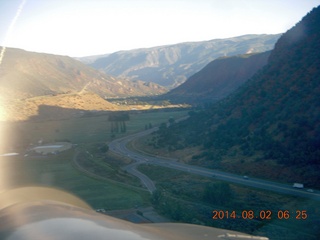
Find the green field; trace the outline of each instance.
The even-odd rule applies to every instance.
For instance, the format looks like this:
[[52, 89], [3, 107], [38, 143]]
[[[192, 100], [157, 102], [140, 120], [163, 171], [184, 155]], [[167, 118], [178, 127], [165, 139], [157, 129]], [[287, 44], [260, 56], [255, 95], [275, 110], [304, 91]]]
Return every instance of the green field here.
[[40, 139], [44, 142], [66, 141], [67, 140], [73, 143], [75, 143], [109, 142], [113, 137], [118, 137], [144, 130], [146, 125], [156, 126], [163, 122], [167, 122], [170, 117], [177, 119], [183, 116], [187, 115], [188, 110], [174, 111], [159, 110], [154, 112], [146, 111], [133, 111], [129, 113], [130, 120], [126, 122], [126, 133], [119, 133], [112, 137], [111, 130], [111, 124], [108, 120], [108, 113], [102, 114], [98, 114], [89, 116], [56, 121], [33, 122], [1, 123], [2, 127], [0, 130], [2, 136], [6, 135], [6, 142], [12, 143], [6, 148], [12, 148], [12, 145], [28, 146], [31, 143], [37, 143]]
[[76, 169], [71, 160], [75, 151], [72, 149], [57, 155], [46, 157], [8, 157], [0, 159], [1, 175], [2, 180], [0, 185], [2, 190], [25, 186], [45, 186], [58, 188], [71, 193], [81, 198], [94, 208], [102, 208], [110, 210], [116, 209], [131, 208], [145, 205], [149, 200], [149, 193], [143, 190], [133, 189], [129, 184], [128, 186], [107, 180], [100, 180], [86, 175]]
[[[95, 152], [96, 145], [100, 143], [105, 143], [111, 140], [110, 123], [108, 120], [108, 115], [101, 115], [57, 121], [41, 122], [33, 122], [11, 123], [2, 124], [2, 130], [5, 129], [2, 133], [2, 139], [5, 139], [7, 151], [14, 152], [19, 152], [21, 156], [7, 157], [0, 158], [0, 190], [10, 189], [15, 187], [35, 185], [48, 186], [59, 188], [78, 196], [89, 204], [94, 208], [103, 208], [107, 210], [132, 208], [138, 206], [150, 205], [150, 194], [146, 190], [137, 188], [139, 184], [139, 180], [132, 177], [132, 176], [118, 173], [120, 168], [124, 163], [120, 160], [110, 155]], [[75, 149], [68, 150], [57, 155], [47, 156], [33, 156], [23, 157], [26, 149], [30, 144], [36, 144], [40, 139], [44, 142], [69, 141], [77, 145], [77, 149], [83, 151], [89, 150], [94, 156], [90, 158], [85, 158], [85, 164], [90, 167], [93, 172], [98, 171], [98, 175], [103, 178], [98, 178], [77, 169], [72, 161], [75, 153]], [[130, 119], [127, 123], [127, 132], [115, 135], [119, 137], [139, 131], [144, 130], [146, 125], [150, 123], [155, 126], [163, 122], [167, 122], [170, 117], [179, 118], [187, 114], [187, 111], [160, 111], [156, 112], [135, 112], [130, 115]]]

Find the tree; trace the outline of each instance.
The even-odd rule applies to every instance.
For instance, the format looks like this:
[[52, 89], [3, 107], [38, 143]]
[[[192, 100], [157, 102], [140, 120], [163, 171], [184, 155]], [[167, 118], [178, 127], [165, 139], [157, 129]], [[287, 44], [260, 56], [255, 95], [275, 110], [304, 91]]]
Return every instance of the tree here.
[[111, 122], [111, 132], [113, 133], [126, 132], [126, 121], [129, 121], [130, 118], [128, 113], [126, 112], [113, 112], [112, 114], [111, 112], [108, 118], [108, 121]]
[[105, 144], [99, 148], [102, 153], [106, 153], [109, 149], [109, 146], [106, 144]]
[[160, 205], [163, 201], [164, 196], [163, 195], [162, 191], [157, 189], [158, 190], [155, 190], [152, 194], [152, 200], [151, 198], [152, 203], [156, 206]]
[[206, 185], [204, 194], [203, 199], [205, 201], [215, 204], [220, 205], [224, 205], [228, 203], [229, 203], [232, 198], [232, 192], [230, 187], [228, 183], [223, 182], [220, 182], [216, 183], [210, 183]]
[[175, 119], [171, 116], [168, 121], [170, 125], [171, 125], [175, 123]]

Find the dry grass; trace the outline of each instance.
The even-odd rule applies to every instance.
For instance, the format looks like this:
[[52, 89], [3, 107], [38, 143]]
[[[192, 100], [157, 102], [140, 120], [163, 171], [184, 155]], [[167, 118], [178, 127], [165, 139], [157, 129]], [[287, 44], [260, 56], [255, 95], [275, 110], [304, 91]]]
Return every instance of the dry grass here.
[[0, 121], [22, 121], [29, 120], [36, 117], [39, 120], [56, 120], [77, 117], [81, 116], [86, 111], [116, 111], [139, 110], [147, 110], [167, 108], [175, 108], [182, 107], [178, 105], [163, 106], [159, 105], [119, 105], [113, 104], [102, 98], [96, 94], [87, 92], [80, 94], [75, 93], [69, 94], [62, 94], [55, 96], [43, 96], [25, 99], [13, 100], [1, 99], [0, 106], [5, 106], [0, 112]]

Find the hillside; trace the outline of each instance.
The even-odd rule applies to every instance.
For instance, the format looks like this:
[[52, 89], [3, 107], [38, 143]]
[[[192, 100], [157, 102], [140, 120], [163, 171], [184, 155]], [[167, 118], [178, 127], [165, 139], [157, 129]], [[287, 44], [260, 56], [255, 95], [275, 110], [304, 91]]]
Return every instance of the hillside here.
[[195, 164], [214, 168], [218, 168], [245, 175], [262, 177], [287, 182], [304, 182], [306, 186], [320, 188], [320, 178], [319, 174], [320, 166], [320, 68], [320, 7], [316, 7], [294, 27], [285, 33], [276, 44], [264, 69], [252, 77], [249, 81], [228, 97], [204, 111], [190, 113], [191, 118], [168, 129], [163, 127], [153, 139], [153, 145], [158, 148], [164, 148], [172, 150], [199, 146], [200, 151], [193, 151], [193, 155], [185, 156], [185, 161]]
[[0, 121], [14, 121], [37, 120], [51, 120], [64, 119], [74, 117], [80, 117], [87, 111], [104, 111], [119, 110], [118, 106], [111, 104], [96, 94], [90, 93], [85, 93], [81, 94], [64, 94], [53, 96], [43, 96], [25, 99], [21, 100], [17, 99], [16, 100], [0, 99], [1, 106], [5, 106], [5, 111], [1, 111], [0, 117]]
[[69, 57], [38, 53], [24, 51], [24, 50], [8, 48], [5, 55], [1, 66], [0, 77], [1, 81], [0, 86], [0, 92], [2, 97], [6, 97], [12, 99], [20, 99], [46, 95], [54, 95], [64, 93], [73, 93], [87, 91], [93, 92], [103, 97], [110, 97], [137, 96], [164, 93], [165, 89], [155, 84], [138, 81], [134, 82], [123, 79], [117, 79], [100, 72], [84, 64]]
[[[216, 39], [208, 41], [183, 43], [165, 46], [116, 52], [104, 57], [99, 58], [90, 65], [93, 67], [103, 71], [108, 74], [115, 76], [128, 78], [132, 80], [139, 80], [157, 83], [168, 88], [173, 88], [181, 84], [189, 77], [200, 70], [210, 62], [217, 58], [224, 56], [231, 56], [248, 53], [263, 52], [273, 49], [275, 43], [280, 36], [280, 34], [274, 35], [247, 35], [225, 39]], [[83, 60], [87, 61], [88, 57]]]
[[192, 104], [217, 101], [225, 97], [231, 93], [255, 74], [260, 69], [267, 64], [268, 58], [270, 54], [270, 50], [268, 52], [256, 54], [248, 54], [229, 57], [218, 58], [207, 65], [201, 70], [192, 76], [185, 82], [176, 88], [167, 93], [162, 97], [168, 99], [172, 102], [183, 102]]

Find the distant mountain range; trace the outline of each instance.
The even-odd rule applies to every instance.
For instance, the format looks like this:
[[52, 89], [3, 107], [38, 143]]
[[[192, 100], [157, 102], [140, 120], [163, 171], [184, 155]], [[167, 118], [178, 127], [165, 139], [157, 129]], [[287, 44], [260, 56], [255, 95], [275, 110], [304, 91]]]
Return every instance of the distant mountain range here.
[[113, 76], [122, 77], [134, 80], [139, 80], [156, 83], [171, 89], [181, 84], [189, 77], [200, 70], [210, 62], [220, 57], [224, 57], [250, 53], [263, 52], [273, 49], [275, 43], [282, 34], [269, 35], [263, 34], [261, 35], [247, 35], [224, 39], [216, 39], [208, 41], [182, 43], [171, 45], [117, 52], [103, 56], [97, 56], [80, 58], [83, 62], [88, 63], [96, 58], [96, 60], [89, 65]]
[[241, 55], [229, 57], [224, 57], [214, 60], [197, 73], [193, 75], [185, 82], [176, 88], [165, 94], [160, 96], [162, 99], [168, 99], [172, 102], [182, 102], [192, 104], [204, 103], [217, 101], [227, 96], [248, 80], [250, 78], [260, 69], [267, 64], [270, 51], [267, 52]]
[[[198, 151], [193, 151], [193, 156], [185, 156], [189, 163], [236, 172], [240, 174], [256, 176], [288, 182], [301, 182], [310, 187], [320, 188], [320, 67], [320, 7], [316, 7], [308, 14], [294, 27], [280, 37], [270, 55], [267, 65], [233, 93], [226, 98], [218, 102], [211, 107], [199, 112], [190, 112], [190, 118], [183, 122], [173, 125], [169, 129], [163, 128], [158, 134], [157, 140], [153, 144], [157, 147], [166, 147], [171, 150], [198, 146]], [[212, 64], [213, 69], [216, 62]]]

